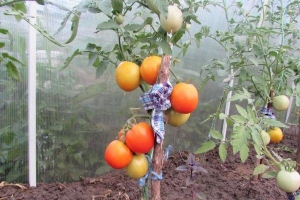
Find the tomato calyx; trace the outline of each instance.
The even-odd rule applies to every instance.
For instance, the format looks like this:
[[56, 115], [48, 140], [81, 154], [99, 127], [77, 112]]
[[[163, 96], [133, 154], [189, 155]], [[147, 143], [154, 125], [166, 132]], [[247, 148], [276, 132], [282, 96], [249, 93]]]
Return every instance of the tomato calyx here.
[[297, 165], [297, 163], [289, 158], [287, 159], [285, 159], [280, 162], [279, 167], [280, 165], [280, 170], [283, 170], [289, 172], [294, 172]]

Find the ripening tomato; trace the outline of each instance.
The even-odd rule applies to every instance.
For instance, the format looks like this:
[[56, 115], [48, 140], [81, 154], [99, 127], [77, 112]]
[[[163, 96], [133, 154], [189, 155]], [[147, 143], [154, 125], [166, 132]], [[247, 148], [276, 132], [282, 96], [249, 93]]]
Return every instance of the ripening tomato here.
[[290, 172], [285, 170], [280, 170], [282, 171], [279, 171], [276, 178], [277, 182], [278, 185], [280, 189], [286, 192], [290, 193], [294, 192], [298, 190], [300, 186], [300, 176], [298, 172], [293, 170], [293, 171]]
[[113, 168], [117, 169], [121, 169], [127, 166], [130, 162], [133, 156], [132, 152], [131, 151], [123, 142], [118, 140], [114, 140], [108, 145], [105, 151], [105, 161]]
[[279, 96], [275, 96], [273, 99], [273, 100], [272, 104], [275, 110], [280, 111], [284, 111], [289, 107], [290, 101], [288, 97], [284, 95], [277, 95]]
[[128, 176], [135, 179], [139, 179], [145, 175], [146, 175], [147, 172], [149, 167], [148, 161], [145, 155], [146, 154], [137, 154], [135, 155], [134, 155], [130, 163], [125, 168], [125, 170]]
[[189, 118], [190, 117], [190, 113], [186, 114], [179, 113], [175, 111], [171, 108], [166, 111], [166, 114], [168, 118], [167, 123], [172, 126], [177, 127], [183, 125]]
[[135, 90], [139, 85], [140, 83], [140, 73], [139, 66], [132, 62], [124, 61], [125, 62], [121, 62], [117, 67], [115, 73], [115, 78], [117, 83], [120, 88], [127, 92]]
[[266, 132], [268, 132], [270, 136], [270, 141], [273, 143], [279, 143], [283, 138], [283, 134], [282, 130], [278, 127], [275, 127], [270, 129]]
[[176, 85], [175, 85], [170, 96], [171, 105], [173, 109], [179, 113], [187, 114], [193, 112], [196, 108], [198, 104], [199, 97], [198, 92], [194, 85], [185, 83], [180, 83]]
[[151, 126], [148, 124], [144, 122], [140, 122], [132, 127], [132, 129], [127, 132], [125, 137], [126, 145], [135, 153], [141, 154], [149, 152], [154, 145], [154, 132]]
[[162, 58], [158, 56], [150, 56], [146, 58], [145, 58], [142, 63], [140, 67], [140, 73], [143, 80], [147, 83], [151, 85], [154, 85], [156, 82], [158, 74], [161, 64]]

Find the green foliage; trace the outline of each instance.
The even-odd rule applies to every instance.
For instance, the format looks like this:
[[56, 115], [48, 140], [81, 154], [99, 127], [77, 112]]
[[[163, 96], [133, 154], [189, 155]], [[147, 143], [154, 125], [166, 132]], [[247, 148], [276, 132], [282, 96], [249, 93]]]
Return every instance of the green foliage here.
[[[4, 52], [0, 54], [0, 64], [3, 63], [6, 67], [7, 72], [8, 76], [15, 80], [20, 80], [20, 75], [18, 69], [16, 65], [19, 65], [24, 66], [24, 64], [16, 58], [10, 55], [9, 53]], [[7, 35], [9, 40], [11, 40], [11, 37], [9, 31], [6, 29], [1, 28], [0, 30], [0, 34]], [[4, 42], [0, 42], [0, 49], [5, 47], [6, 44]]]
[[[201, 33], [198, 33], [198, 39], [208, 38], [214, 40], [224, 49], [226, 56], [223, 60], [215, 59], [210, 60], [208, 64], [202, 68], [201, 73], [206, 77], [203, 77], [205, 85], [209, 80], [215, 81], [215, 76], [224, 77], [223, 83], [227, 83], [234, 79], [234, 84], [227, 87], [224, 90], [232, 91], [234, 95], [230, 99], [231, 102], [237, 102], [235, 106], [236, 112], [228, 116], [218, 111], [209, 118], [214, 120], [217, 115], [223, 120], [225, 119], [232, 130], [227, 136], [225, 140], [220, 139], [220, 135], [215, 133], [214, 127], [212, 127], [210, 133], [213, 139], [205, 143], [195, 152], [202, 153], [210, 150], [219, 144], [219, 154], [222, 161], [226, 161], [227, 149], [231, 145], [234, 154], [239, 153], [242, 163], [246, 160], [249, 154], [249, 149], [252, 145], [259, 156], [265, 148], [260, 133], [270, 127], [287, 127], [285, 124], [277, 120], [268, 118], [260, 114], [260, 109], [268, 104], [272, 104], [272, 98], [269, 94], [273, 91], [278, 95], [284, 93], [288, 95], [296, 97], [296, 106], [300, 106], [299, 98], [300, 96], [299, 81], [300, 75], [299, 73], [300, 59], [297, 45], [299, 42], [300, 31], [296, 29], [300, 12], [298, 5], [300, 1], [288, 1], [286, 5], [279, 1], [272, 1], [264, 8], [262, 4], [258, 3], [249, 10], [245, 10], [245, 5], [240, 1], [229, 4], [225, 1], [216, 3], [217, 2], [207, 1], [212, 5], [217, 5], [223, 10], [226, 17], [227, 26], [226, 30], [217, 30], [213, 32], [208, 28], [202, 29]], [[266, 166], [259, 166], [254, 170], [254, 174], [258, 174], [262, 173], [266, 170]], [[269, 157], [272, 157], [266, 149]], [[295, 87], [290, 83], [294, 82]], [[222, 96], [225, 97], [227, 93]]]
[[[77, 31], [73, 28], [78, 26], [80, 19], [80, 14], [87, 12], [103, 14], [103, 21], [98, 24], [96, 29], [96, 33], [107, 31], [116, 35], [115, 45], [112, 49], [104, 50], [101, 45], [99, 46], [95, 44], [88, 44], [88, 47], [94, 47], [91, 49], [86, 49], [76, 50], [66, 61], [62, 68], [66, 68], [75, 56], [87, 54], [89, 55], [89, 63], [94, 66], [98, 63], [103, 64], [102, 60], [107, 64], [109, 64], [115, 67], [121, 61], [127, 60], [140, 64], [144, 58], [152, 54], [157, 55], [162, 54], [157, 49], [161, 49], [163, 54], [174, 54], [169, 43], [172, 42], [175, 48], [183, 49], [174, 57], [184, 56], [186, 53], [188, 48], [191, 44], [192, 40], [198, 41], [197, 34], [186, 43], [181, 40], [184, 35], [190, 32], [185, 27], [185, 23], [190, 23], [191, 20], [200, 23], [197, 19], [195, 13], [202, 4], [202, 2], [193, 3], [189, 2], [183, 5], [178, 2], [180, 8], [184, 14], [184, 24], [180, 30], [172, 36], [168, 36], [166, 32], [162, 30], [159, 24], [159, 17], [153, 14], [147, 5], [143, 1], [121, 0], [108, 0], [96, 2], [89, 0], [84, 0], [74, 7], [73, 13], [68, 13], [62, 22], [58, 32], [64, 29], [67, 22], [72, 14], [77, 20], [72, 20], [71, 35], [69, 39], [66, 43], [72, 42], [76, 37]], [[159, 10], [163, 14], [167, 14], [167, 6], [171, 3], [165, 0], [163, 1], [156, 1], [154, 0], [153, 3]], [[117, 14], [122, 14], [130, 23], [126, 21], [121, 25], [117, 24], [114, 19]], [[96, 67], [99, 71], [104, 72], [102, 65]]]

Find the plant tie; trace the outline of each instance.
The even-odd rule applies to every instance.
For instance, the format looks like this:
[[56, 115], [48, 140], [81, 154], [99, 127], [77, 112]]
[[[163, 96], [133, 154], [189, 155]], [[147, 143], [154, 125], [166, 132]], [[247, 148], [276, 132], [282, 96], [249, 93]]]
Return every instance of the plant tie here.
[[143, 104], [145, 110], [153, 110], [151, 124], [155, 134], [156, 134], [156, 142], [159, 143], [164, 139], [165, 130], [164, 117], [163, 111], [168, 110], [171, 106], [171, 105], [169, 97], [171, 93], [173, 88], [170, 82], [169, 81], [162, 83], [158, 84], [154, 84], [152, 88], [147, 92], [141, 95], [140, 100]]
[[[140, 186], [144, 186], [146, 183], [147, 178], [154, 180], [161, 180], [163, 179], [162, 174], [163, 173], [159, 174], [158, 174], [152, 170], [152, 163], [151, 159], [147, 154], [146, 156], [149, 164], [149, 168], [147, 174], [138, 180], [138, 185]], [[165, 156], [164, 160], [166, 161], [167, 160], [169, 156], [169, 152], [172, 150], [172, 146], [170, 145], [169, 144], [165, 151]]]

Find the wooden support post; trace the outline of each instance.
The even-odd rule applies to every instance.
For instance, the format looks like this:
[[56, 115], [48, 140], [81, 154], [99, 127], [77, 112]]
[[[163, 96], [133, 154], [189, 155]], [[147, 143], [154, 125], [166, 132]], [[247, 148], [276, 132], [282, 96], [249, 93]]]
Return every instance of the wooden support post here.
[[[155, 141], [154, 150], [152, 162], [152, 169], [155, 173], [160, 174], [162, 173], [164, 155], [163, 148], [163, 139], [160, 144]], [[161, 67], [158, 74], [157, 83], [163, 83], [168, 81], [169, 79], [169, 72], [170, 74], [169, 68], [171, 63], [171, 59], [170, 55], [164, 55], [162, 59]], [[151, 183], [151, 200], [161, 200], [160, 180], [152, 180]]]

